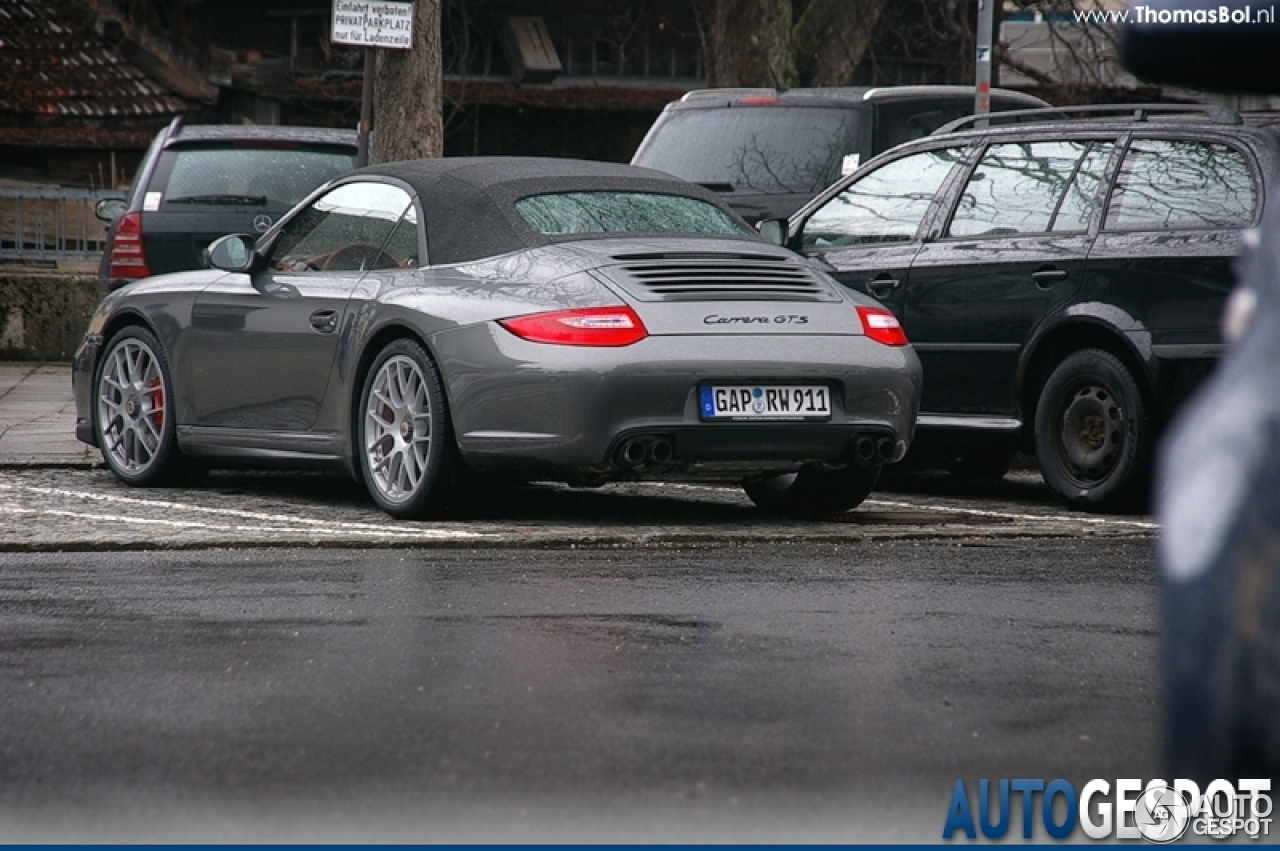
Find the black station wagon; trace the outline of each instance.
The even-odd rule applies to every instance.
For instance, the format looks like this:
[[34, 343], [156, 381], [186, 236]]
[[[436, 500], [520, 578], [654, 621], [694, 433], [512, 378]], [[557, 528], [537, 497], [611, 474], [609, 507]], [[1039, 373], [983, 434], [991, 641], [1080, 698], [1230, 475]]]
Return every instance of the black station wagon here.
[[1125, 106], [1017, 111], [947, 125], [928, 137], [897, 147], [830, 188], [789, 220], [784, 238], [776, 221], [763, 228], [820, 264], [845, 285], [877, 297], [898, 316], [922, 361], [925, 378], [916, 449], [964, 474], [1002, 477], [1019, 449], [1034, 451], [1047, 484], [1072, 506], [1101, 511], [1140, 509], [1148, 490], [1153, 442], [1176, 408], [1211, 370], [1222, 350], [1220, 321], [1243, 231], [1258, 224], [1280, 153], [1280, 114], [1241, 114], [1217, 108]]

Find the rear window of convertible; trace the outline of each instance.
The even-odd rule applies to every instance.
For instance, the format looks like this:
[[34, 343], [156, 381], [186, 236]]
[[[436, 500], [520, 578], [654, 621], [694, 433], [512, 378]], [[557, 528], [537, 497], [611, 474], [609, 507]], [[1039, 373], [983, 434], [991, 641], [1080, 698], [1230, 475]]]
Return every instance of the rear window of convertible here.
[[741, 235], [744, 231], [735, 221], [714, 205], [698, 199], [683, 196], [631, 191], [586, 191], [535, 195], [521, 199], [515, 203], [516, 211], [535, 232], [550, 236], [581, 234], [642, 233], [665, 233]]

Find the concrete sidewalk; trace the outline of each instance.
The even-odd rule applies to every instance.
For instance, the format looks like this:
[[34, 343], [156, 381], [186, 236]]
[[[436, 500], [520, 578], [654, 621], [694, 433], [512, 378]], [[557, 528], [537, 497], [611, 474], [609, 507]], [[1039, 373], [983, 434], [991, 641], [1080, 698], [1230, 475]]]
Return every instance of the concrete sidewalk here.
[[75, 417], [70, 363], [0, 362], [0, 466], [62, 466], [85, 467], [101, 463], [101, 453], [77, 440], [74, 433]]

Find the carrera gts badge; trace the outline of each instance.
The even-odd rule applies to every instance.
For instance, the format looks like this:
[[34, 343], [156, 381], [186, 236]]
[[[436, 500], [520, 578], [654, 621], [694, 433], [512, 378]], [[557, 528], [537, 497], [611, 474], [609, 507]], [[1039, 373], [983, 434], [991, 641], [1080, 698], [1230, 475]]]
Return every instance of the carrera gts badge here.
[[711, 314], [703, 318], [703, 324], [711, 325], [732, 324], [764, 325], [769, 324], [808, 324], [808, 315], [779, 315], [771, 317], [767, 316], [723, 316], [716, 314]]

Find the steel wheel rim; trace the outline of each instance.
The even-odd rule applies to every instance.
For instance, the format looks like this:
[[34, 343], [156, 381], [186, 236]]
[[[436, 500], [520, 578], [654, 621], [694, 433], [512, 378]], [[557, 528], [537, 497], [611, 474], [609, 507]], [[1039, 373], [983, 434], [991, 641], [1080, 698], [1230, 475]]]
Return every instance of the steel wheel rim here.
[[1074, 483], [1085, 487], [1097, 485], [1108, 478], [1120, 463], [1125, 441], [1125, 413], [1119, 398], [1109, 386], [1094, 379], [1076, 386], [1063, 406], [1057, 443], [1065, 472]]
[[417, 363], [407, 356], [397, 355], [388, 359], [375, 373], [364, 412], [364, 440], [367, 465], [374, 485], [382, 496], [390, 502], [402, 502], [411, 498], [417, 493], [426, 475], [431, 444], [431, 404], [425, 375]]
[[141, 341], [131, 338], [113, 348], [104, 363], [98, 386], [98, 420], [101, 427], [104, 453], [114, 468], [130, 474], [143, 473], [154, 461], [162, 441], [167, 417], [167, 397], [159, 361], [151, 348]]

